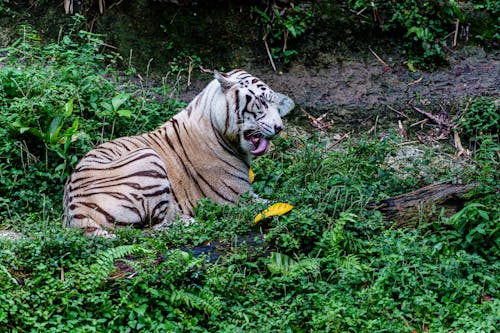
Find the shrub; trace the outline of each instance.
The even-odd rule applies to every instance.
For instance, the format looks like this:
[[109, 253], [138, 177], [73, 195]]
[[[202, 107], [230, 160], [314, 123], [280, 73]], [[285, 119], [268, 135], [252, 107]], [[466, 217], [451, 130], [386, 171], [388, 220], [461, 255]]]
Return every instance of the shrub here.
[[59, 43], [44, 45], [39, 42], [34, 31], [24, 26], [21, 38], [10, 46], [2, 50], [4, 63], [0, 68], [0, 172], [0, 196], [1, 214], [11, 216], [15, 211], [52, 209], [52, 203], [47, 208], [39, 205], [47, 201], [44, 197], [59, 197], [65, 177], [83, 154], [94, 145], [118, 136], [130, 135], [154, 129], [169, 118], [183, 104], [167, 98], [159, 99], [161, 91], [147, 90], [128, 81], [116, 71], [114, 66], [119, 58], [114, 54], [104, 52], [104, 44], [98, 35], [82, 31], [78, 32], [72, 31], [63, 37]]

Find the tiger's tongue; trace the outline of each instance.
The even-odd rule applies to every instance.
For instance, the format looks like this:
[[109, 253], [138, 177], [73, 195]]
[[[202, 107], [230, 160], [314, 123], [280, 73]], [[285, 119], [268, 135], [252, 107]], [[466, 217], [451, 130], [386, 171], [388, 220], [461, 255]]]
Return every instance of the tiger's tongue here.
[[252, 142], [254, 145], [255, 149], [254, 149], [249, 152], [256, 156], [259, 156], [265, 153], [269, 148], [270, 144], [269, 140], [268, 140], [264, 138], [256, 138], [252, 140]]

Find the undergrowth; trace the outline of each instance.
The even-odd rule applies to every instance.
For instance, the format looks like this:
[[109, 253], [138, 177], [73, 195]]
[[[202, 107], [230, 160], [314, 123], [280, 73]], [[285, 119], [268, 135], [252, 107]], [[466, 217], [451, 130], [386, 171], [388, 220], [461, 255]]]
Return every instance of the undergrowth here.
[[[274, 150], [254, 162], [254, 190], [270, 202], [287, 202], [296, 206], [290, 213], [254, 224], [253, 217], [267, 205], [248, 201], [242, 206], [217, 205], [203, 199], [196, 211], [196, 222], [187, 227], [180, 222], [161, 232], [126, 229], [118, 230], [116, 239], [84, 238], [79, 231], [61, 228], [61, 198], [63, 181], [76, 161], [93, 145], [113, 137], [144, 132], [159, 125], [179, 109], [180, 102], [169, 99], [169, 88], [152, 89], [138, 84], [116, 69], [117, 56], [107, 52], [99, 36], [70, 30], [57, 44], [40, 45], [28, 29], [18, 42], [0, 51], [0, 231], [18, 231], [20, 239], [0, 238], [0, 331], [11, 332], [433, 332], [494, 332], [499, 325], [499, 279], [498, 140], [494, 128], [475, 116], [482, 112], [494, 117], [489, 107], [494, 101], [477, 100], [464, 115], [462, 129], [474, 137], [478, 125], [482, 135], [468, 180], [481, 180], [482, 186], [461, 211], [449, 218], [442, 214], [412, 228], [397, 228], [368, 204], [425, 185], [421, 179], [403, 178], [387, 162], [387, 156], [395, 153], [399, 142], [398, 136], [353, 138], [333, 148], [322, 137], [278, 139]], [[437, 170], [435, 177], [458, 179], [461, 175], [453, 170]]]

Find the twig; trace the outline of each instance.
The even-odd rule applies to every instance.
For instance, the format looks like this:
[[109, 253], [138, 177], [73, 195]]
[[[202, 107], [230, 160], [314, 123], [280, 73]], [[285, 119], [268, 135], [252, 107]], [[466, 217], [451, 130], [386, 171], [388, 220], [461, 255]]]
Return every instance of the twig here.
[[389, 67], [389, 65], [376, 54], [371, 48], [372, 47], [368, 47], [371, 52], [376, 58], [377, 60], [385, 66]]
[[404, 146], [418, 143], [421, 141], [417, 140], [412, 140], [414, 141], [407, 141], [400, 143], [396, 144], [396, 146]]
[[268, 41], [264, 39], [264, 41], [263, 39], [266, 48], [267, 54], [269, 58], [274, 71], [274, 72], [278, 71], [276, 69], [276, 67], [272, 58], [269, 47], [267, 42]]
[[413, 109], [420, 113], [424, 115], [435, 122], [437, 125], [444, 126], [449, 126], [449, 124], [445, 121], [437, 116], [422, 110], [413, 105], [411, 105]]
[[405, 130], [401, 121], [402, 120], [398, 120], [398, 129], [397, 131], [400, 136], [405, 139], [408, 139], [408, 136], [406, 130]]
[[375, 123], [367, 132], [368, 134], [373, 133], [373, 135], [375, 135], [377, 131], [378, 123], [379, 119], [378, 114], [375, 119]]
[[118, 6], [125, 0], [121, 0], [117, 2], [114, 2], [114, 3], [110, 5], [108, 9], [111, 9], [116, 6]]
[[65, 0], [64, 3], [65, 14], [73, 14], [73, 1], [71, 0]]
[[364, 7], [364, 8], [357, 12], [356, 13], [357, 17], [358, 16], [364, 12], [367, 8], [368, 7]]
[[422, 81], [423, 77], [420, 77], [420, 78], [414, 81], [407, 84], [408, 86], [412, 86], [416, 84], [417, 84]]
[[349, 133], [347, 133], [343, 135], [337, 138], [336, 137], [336, 141], [330, 144], [326, 147], [326, 149], [330, 149], [337, 145], [349, 137]]
[[328, 114], [326, 113], [317, 118], [312, 116], [308, 112], [301, 108], [301, 110], [311, 121], [311, 125], [321, 131], [325, 131], [334, 124], [333, 120], [327, 122], [323, 122], [323, 118]]
[[454, 131], [454, 145], [457, 150], [457, 151], [455, 154], [455, 158], [457, 158], [463, 155], [463, 156], [468, 157], [470, 156], [470, 151], [462, 146], [460, 138], [457, 131]]
[[105, 12], [104, 11], [105, 5], [104, 0], [99, 0], [99, 4], [98, 2], [99, 7], [99, 11], [101, 15]]
[[403, 117], [407, 119], [411, 119], [408, 116], [392, 107], [393, 106], [387, 105], [388, 108], [392, 111]]
[[412, 127], [424, 124], [429, 121], [427, 120], [429, 119], [425, 119], [423, 120], [422, 120], [410, 125], [409, 127]]
[[103, 46], [117, 50], [118, 50], [118, 47], [102, 42], [98, 42], [98, 44]]
[[149, 76], [150, 66], [152, 62], [154, 59], [155, 58], [150, 58], [147, 64], [146, 75], [147, 78], [149, 78]]
[[457, 18], [455, 24], [455, 29], [453, 43], [453, 47], [456, 47], [457, 43], [458, 34], [459, 30], [459, 21]]
[[192, 58], [188, 58], [190, 59], [190, 62], [188, 68], [188, 73], [187, 86], [188, 88], [191, 84], [191, 74], [193, 70], [193, 62]]
[[289, 31], [287, 30], [285, 30], [284, 35], [284, 40], [283, 45], [282, 52], [285, 53], [287, 48], [287, 42]]
[[199, 69], [204, 73], [213, 74], [215, 74], [216, 71], [208, 69], [205, 69], [202, 65], [198, 65]]

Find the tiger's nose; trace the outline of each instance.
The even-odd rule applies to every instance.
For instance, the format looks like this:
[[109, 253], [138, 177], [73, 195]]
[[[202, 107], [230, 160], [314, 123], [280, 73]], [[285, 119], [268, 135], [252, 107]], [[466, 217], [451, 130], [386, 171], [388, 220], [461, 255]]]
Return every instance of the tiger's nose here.
[[274, 126], [275, 134], [279, 134], [283, 129], [283, 125], [276, 125]]

